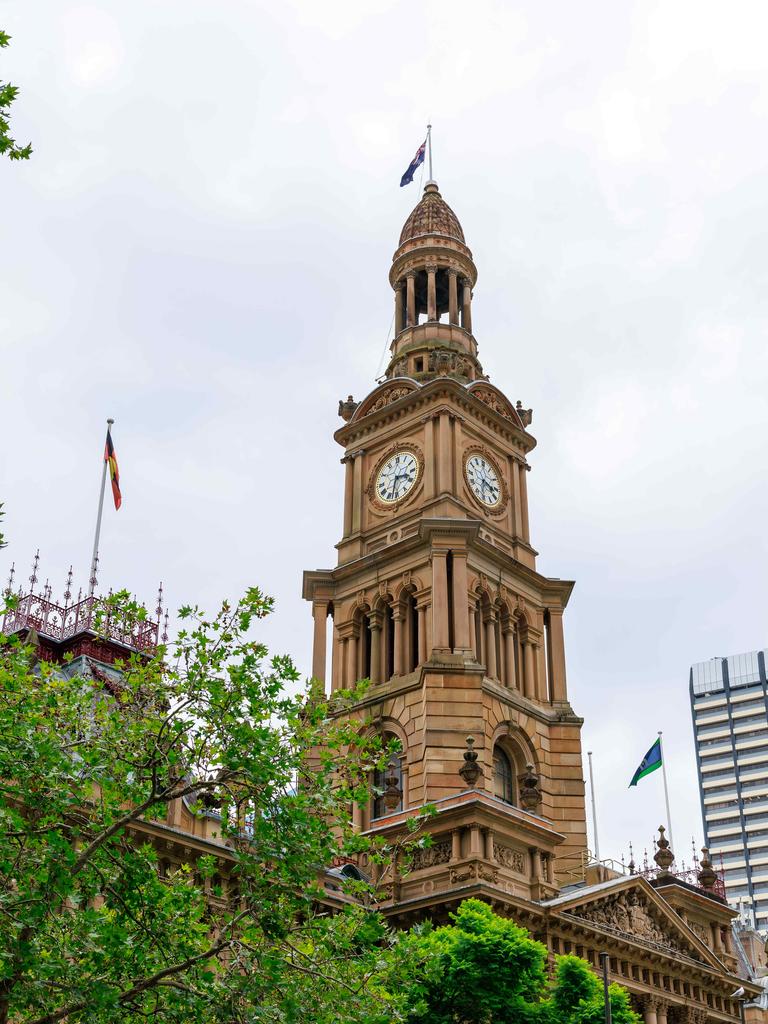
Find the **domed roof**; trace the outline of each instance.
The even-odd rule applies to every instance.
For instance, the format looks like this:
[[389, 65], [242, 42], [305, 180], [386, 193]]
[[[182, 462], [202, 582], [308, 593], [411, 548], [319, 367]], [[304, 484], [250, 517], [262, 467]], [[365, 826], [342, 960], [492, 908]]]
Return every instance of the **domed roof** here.
[[430, 181], [425, 188], [423, 196], [404, 224], [400, 237], [399, 244], [426, 235], [440, 235], [449, 237], [465, 243], [464, 234], [457, 217], [441, 196], [436, 183]]

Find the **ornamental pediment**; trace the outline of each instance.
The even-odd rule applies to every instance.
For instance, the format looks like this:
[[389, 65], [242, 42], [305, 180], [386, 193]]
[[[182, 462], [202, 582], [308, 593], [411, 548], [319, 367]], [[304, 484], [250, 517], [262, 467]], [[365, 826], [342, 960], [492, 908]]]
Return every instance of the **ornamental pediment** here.
[[369, 413], [376, 412], [417, 390], [420, 386], [410, 378], [401, 377], [386, 382], [366, 397], [360, 404], [355, 411], [352, 419], [356, 421]]
[[722, 969], [720, 962], [704, 941], [684, 923], [675, 911], [645, 882], [638, 878], [623, 884], [616, 891], [585, 896], [583, 902], [576, 897], [566, 901], [561, 898], [552, 902], [562, 915], [592, 924], [621, 938], [652, 947], [668, 955], [684, 956]]

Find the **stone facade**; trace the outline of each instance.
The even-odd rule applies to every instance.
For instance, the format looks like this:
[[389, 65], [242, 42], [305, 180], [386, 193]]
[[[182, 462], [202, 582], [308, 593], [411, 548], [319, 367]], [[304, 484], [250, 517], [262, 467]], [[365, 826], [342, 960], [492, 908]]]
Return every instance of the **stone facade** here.
[[[598, 966], [601, 950], [609, 953], [613, 978], [628, 987], [647, 1024], [737, 1020], [741, 1014], [734, 992], [743, 983], [750, 998], [760, 991], [737, 976], [738, 963], [731, 936], [732, 911], [707, 885], [689, 885], [668, 872], [665, 860], [656, 879], [617, 875], [588, 861], [580, 718], [569, 704], [562, 619], [574, 583], [537, 572], [527, 506], [528, 457], [537, 442], [529, 431], [533, 411], [513, 403], [484, 376], [472, 330], [472, 290], [478, 277], [462, 228], [432, 181], [407, 221], [389, 275], [395, 294], [395, 335], [385, 379], [359, 403], [350, 396], [339, 404], [343, 424], [334, 439], [344, 449], [344, 521], [335, 568], [304, 573], [304, 596], [313, 605], [314, 631], [313, 677], [318, 698], [327, 698], [332, 712], [399, 740], [401, 749], [381, 777], [373, 778], [369, 805], [350, 808], [356, 827], [398, 840], [423, 806], [432, 803], [436, 813], [427, 822], [433, 845], [379, 877], [377, 866], [361, 862], [379, 887], [382, 909], [392, 921], [404, 927], [426, 917], [444, 921], [461, 900], [474, 895], [521, 922], [555, 954], [574, 952]], [[334, 712], [333, 694], [370, 678], [370, 689], [352, 708]], [[762, 1020], [763, 1010], [747, 1007], [747, 1017]]]

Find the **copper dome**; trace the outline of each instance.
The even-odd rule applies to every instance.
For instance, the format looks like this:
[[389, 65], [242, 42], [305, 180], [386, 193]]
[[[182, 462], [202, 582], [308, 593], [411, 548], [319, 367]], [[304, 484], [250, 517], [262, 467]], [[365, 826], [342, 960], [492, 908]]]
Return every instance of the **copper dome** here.
[[465, 244], [463, 231], [457, 217], [441, 196], [435, 182], [429, 182], [425, 188], [423, 197], [411, 213], [405, 223], [400, 236], [399, 244], [426, 235], [439, 235], [455, 239]]

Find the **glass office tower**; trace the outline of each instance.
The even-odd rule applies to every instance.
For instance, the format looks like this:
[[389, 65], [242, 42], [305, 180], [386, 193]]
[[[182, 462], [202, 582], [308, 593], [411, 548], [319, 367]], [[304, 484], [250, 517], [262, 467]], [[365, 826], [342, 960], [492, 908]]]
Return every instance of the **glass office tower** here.
[[690, 672], [690, 695], [705, 839], [716, 869], [723, 865], [728, 901], [737, 909], [752, 909], [757, 929], [768, 930], [768, 692], [766, 688], [766, 650], [713, 659], [693, 665]]

